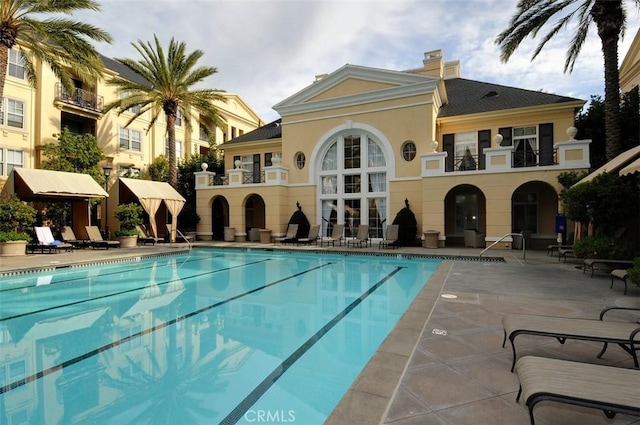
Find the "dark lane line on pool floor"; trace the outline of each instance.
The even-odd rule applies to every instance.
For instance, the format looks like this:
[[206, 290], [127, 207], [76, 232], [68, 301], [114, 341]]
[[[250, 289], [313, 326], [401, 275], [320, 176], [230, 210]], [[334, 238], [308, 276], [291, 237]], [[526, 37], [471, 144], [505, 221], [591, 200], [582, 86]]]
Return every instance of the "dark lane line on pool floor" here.
[[[81, 276], [83, 277], [72, 278], [59, 281], [55, 281], [46, 285], [49, 287], [66, 283], [70, 283], [78, 280], [83, 281], [87, 279], [87, 276]], [[35, 288], [39, 285], [36, 284], [32, 285], [8, 288], [4, 289], [0, 289], [0, 293], [13, 291], [22, 290], [26, 288]], [[214, 257], [205, 257], [194, 259], [188, 259], [180, 263], [180, 267], [181, 266], [187, 263], [200, 262], [198, 261], [207, 260], [213, 258], [218, 258], [222, 256], [216, 256]], [[129, 272], [120, 270], [102, 274], [95, 277], [103, 277], [125, 273]], [[140, 271], [150, 269], [158, 265], [154, 263], [148, 266], [136, 268], [136, 271]], [[84, 271], [80, 268], [71, 270], [76, 271], [80, 273]], [[173, 267], [170, 265], [164, 264], [160, 267]], [[124, 264], [118, 264], [119, 267]], [[125, 264], [131, 264], [130, 262]]]
[[317, 343], [327, 333], [370, 295], [397, 273], [405, 267], [401, 266], [397, 266], [394, 270], [384, 277], [336, 315], [333, 319], [326, 324], [280, 364], [259, 384], [218, 424], [221, 425], [232, 425], [237, 423], [244, 415], [276, 382], [291, 366]]
[[143, 330], [139, 332], [90, 351], [80, 356], [73, 358], [17, 381], [0, 388], [0, 394], [4, 393], [46, 376], [57, 371], [65, 368], [92, 357], [134, 339], [167, 327], [212, 309], [276, 285], [285, 282], [294, 278], [320, 269], [335, 263], [329, 262], [304, 271], [299, 272], [245, 292], [178, 317], [166, 322]]
[[[120, 295], [138, 291], [144, 291], [145, 287], [135, 288], [127, 290], [108, 294], [96, 297], [81, 300], [43, 309], [32, 311], [25, 313], [18, 314], [4, 318], [0, 318], [0, 322], [12, 319], [28, 316], [34, 314], [45, 312], [57, 309], [94, 301]], [[249, 266], [266, 262], [273, 259], [269, 258], [263, 260], [247, 263], [212, 271], [210, 271], [182, 278], [168, 280], [163, 282], [157, 283], [158, 286], [163, 286], [178, 281], [184, 281], [203, 276]]]

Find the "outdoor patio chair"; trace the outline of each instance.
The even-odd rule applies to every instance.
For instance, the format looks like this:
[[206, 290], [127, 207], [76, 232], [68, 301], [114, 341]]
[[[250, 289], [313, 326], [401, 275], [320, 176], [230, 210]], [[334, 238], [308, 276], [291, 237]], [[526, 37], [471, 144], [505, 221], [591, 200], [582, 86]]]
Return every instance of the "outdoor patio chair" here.
[[369, 237], [369, 225], [365, 224], [360, 224], [358, 227], [357, 233], [355, 238], [347, 240], [347, 247], [352, 245], [361, 247], [369, 245], [370, 247], [371, 243]]
[[612, 419], [618, 413], [636, 416], [640, 416], [640, 371], [617, 367], [530, 356], [525, 356], [517, 362], [516, 369], [520, 383], [516, 401], [523, 399], [529, 411], [531, 425], [535, 425], [533, 410], [537, 403], [544, 401], [563, 403], [602, 410], [607, 418]]
[[149, 243], [153, 245], [162, 239], [149, 236], [146, 230], [143, 226], [139, 225], [136, 228], [138, 232], [138, 241], [137, 239], [138, 244], [145, 245]]
[[464, 230], [464, 239], [465, 247], [480, 248], [478, 247], [485, 248], [485, 234], [473, 229]]
[[320, 225], [314, 225], [312, 226], [311, 226], [307, 237], [299, 238], [298, 237], [297, 243], [300, 244], [308, 244], [315, 243], [317, 244], [319, 232], [320, 232]]
[[613, 289], [614, 279], [621, 280], [624, 284], [624, 291], [623, 295], [627, 295], [627, 283], [629, 275], [628, 274], [628, 270], [626, 269], [615, 269], [610, 272], [611, 280], [611, 284], [610, 289]]
[[69, 251], [73, 249], [73, 245], [68, 243], [63, 242], [55, 239], [51, 231], [50, 227], [35, 227], [35, 233], [38, 241], [38, 245], [33, 245], [32, 249], [34, 250], [39, 249], [43, 254], [45, 249], [51, 252], [60, 252], [60, 250], [65, 250]]
[[99, 229], [97, 226], [85, 226], [86, 231], [90, 241], [90, 246], [95, 249], [96, 248], [104, 248], [108, 249], [112, 247], [119, 247], [121, 242], [115, 241], [105, 240], [103, 239]]
[[[183, 234], [177, 230], [176, 231], [176, 242], [186, 242], [188, 243], [192, 241], [192, 238]], [[169, 240], [170, 242], [172, 237], [173, 231], [173, 226], [171, 223], [167, 223], [166, 225], [168, 232]]]
[[324, 244], [335, 246], [335, 244], [337, 241], [341, 247], [341, 243], [342, 244], [344, 228], [344, 224], [334, 224], [332, 234], [329, 236], [323, 236], [319, 238], [320, 246]]
[[63, 226], [61, 233], [62, 238], [64, 242], [72, 245], [76, 248], [85, 248], [90, 246], [90, 241], [85, 239], [78, 239], [75, 234], [73, 230], [70, 226]]
[[379, 242], [379, 248], [399, 248], [397, 243], [399, 232], [399, 224], [392, 224], [387, 226], [385, 238]]
[[[503, 316], [502, 321], [504, 331], [503, 348], [508, 338], [511, 343], [513, 353], [512, 372], [516, 363], [516, 357], [515, 338], [520, 334], [551, 337], [556, 338], [562, 345], [568, 339], [599, 342], [604, 344], [602, 350], [597, 354], [597, 358], [601, 358], [607, 349], [609, 343], [617, 344], [632, 356], [636, 368], [640, 367], [637, 353], [640, 343], [640, 308], [624, 307], [609, 307], [601, 311], [599, 320], [519, 314], [507, 314]], [[604, 320], [605, 314], [612, 311], [625, 311], [634, 312], [635, 320], [626, 322], [620, 321]]]
[[280, 237], [274, 238], [274, 244], [278, 242], [281, 242], [282, 244], [289, 243], [295, 243], [299, 225], [297, 224], [289, 224], [287, 230], [286, 234], [284, 237]]

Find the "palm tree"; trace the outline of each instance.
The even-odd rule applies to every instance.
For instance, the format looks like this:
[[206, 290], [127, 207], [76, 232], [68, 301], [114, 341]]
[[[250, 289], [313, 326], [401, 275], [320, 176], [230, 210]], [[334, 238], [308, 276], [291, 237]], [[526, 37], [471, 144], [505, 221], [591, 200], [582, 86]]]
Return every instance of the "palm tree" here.
[[117, 90], [123, 97], [105, 106], [106, 110], [117, 109], [120, 114], [130, 108], [138, 107], [137, 111], [126, 125], [130, 124], [137, 118], [150, 110], [152, 115], [148, 131], [156, 122], [161, 111], [165, 113], [169, 153], [169, 182], [173, 188], [177, 188], [177, 171], [175, 141], [175, 122], [179, 112], [184, 116], [186, 130], [191, 131], [191, 119], [193, 111], [199, 112], [200, 119], [205, 118], [215, 125], [221, 125], [223, 121], [212, 103], [217, 100], [225, 102], [220, 90], [214, 89], [189, 90], [193, 85], [216, 73], [217, 69], [213, 67], [194, 67], [204, 53], [199, 49], [187, 55], [185, 43], [175, 41], [172, 37], [166, 54], [156, 35], [154, 35], [155, 45], [150, 42], [145, 43], [141, 41], [132, 44], [143, 58], [137, 61], [130, 59], [114, 59], [128, 67], [146, 79], [147, 83], [116, 78], [108, 79], [107, 84], [117, 87]]
[[98, 53], [89, 41], [112, 42], [108, 33], [92, 25], [65, 18], [42, 18], [52, 14], [71, 14], [85, 10], [99, 11], [100, 5], [93, 0], [66, 0], [62, 1], [46, 0], [41, 1], [27, 0], [0, 0], [0, 100], [3, 96], [10, 49], [16, 46], [22, 55], [26, 78], [33, 87], [38, 86], [34, 59], [47, 64], [69, 92], [73, 92], [74, 88], [71, 72], [81, 79], [94, 80], [101, 76], [104, 65]]
[[[566, 57], [564, 72], [572, 71], [576, 60], [585, 41], [590, 25], [594, 22], [601, 41], [604, 60], [605, 92], [605, 113], [606, 157], [609, 161], [621, 152], [621, 124], [619, 119], [620, 103], [618, 57], [618, 40], [624, 33], [626, 22], [626, 13], [622, 0], [520, 0], [508, 28], [497, 36], [496, 43], [501, 47], [501, 60], [506, 63], [524, 39], [530, 35], [534, 38], [551, 17], [560, 15], [560, 18], [544, 37], [533, 53], [532, 60], [539, 54], [549, 40], [554, 36], [574, 18], [579, 21]], [[640, 0], [633, 0], [636, 4], [640, 6]]]

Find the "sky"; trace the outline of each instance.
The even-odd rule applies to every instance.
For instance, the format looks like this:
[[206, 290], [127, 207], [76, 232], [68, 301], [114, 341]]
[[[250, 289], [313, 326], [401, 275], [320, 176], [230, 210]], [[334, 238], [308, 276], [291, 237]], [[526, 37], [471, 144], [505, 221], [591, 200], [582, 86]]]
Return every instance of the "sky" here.
[[[571, 74], [563, 72], [566, 53], [576, 26], [569, 26], [555, 36], [535, 60], [531, 61], [532, 52], [547, 31], [541, 31], [537, 38], [525, 40], [507, 63], [501, 63], [499, 46], [495, 44], [496, 36], [507, 27], [516, 10], [517, 0], [206, 0], [99, 0], [101, 12], [82, 12], [73, 18], [96, 25], [110, 33], [113, 38], [112, 44], [96, 44], [100, 53], [113, 58], [141, 59], [131, 43], [152, 41], [155, 33], [166, 48], [171, 37], [186, 44], [188, 52], [199, 50], [205, 52], [198, 65], [216, 67], [217, 73], [207, 79], [201, 86], [238, 94], [266, 123], [279, 117], [273, 106], [313, 83], [316, 75], [332, 72], [347, 64], [402, 71], [422, 67], [424, 52], [441, 49], [445, 61], [460, 60], [462, 78], [546, 92], [588, 100], [593, 95], [604, 95], [603, 63], [600, 41], [593, 27]], [[623, 59], [640, 25], [640, 11], [631, 0], [624, 1], [627, 12], [627, 27], [624, 39], [619, 44], [619, 62]]]

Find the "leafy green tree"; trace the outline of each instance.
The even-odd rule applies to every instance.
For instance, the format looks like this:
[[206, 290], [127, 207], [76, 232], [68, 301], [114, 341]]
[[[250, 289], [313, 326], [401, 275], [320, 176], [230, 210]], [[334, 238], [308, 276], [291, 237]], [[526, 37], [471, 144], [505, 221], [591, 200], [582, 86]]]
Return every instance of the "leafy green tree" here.
[[99, 146], [96, 137], [90, 134], [73, 134], [65, 127], [61, 133], [52, 135], [59, 141], [45, 144], [43, 149], [46, 159], [43, 163], [43, 168], [51, 170], [81, 173], [90, 175], [102, 186], [105, 184], [103, 170], [97, 165], [104, 157], [104, 152]]
[[32, 86], [37, 86], [36, 65], [35, 59], [49, 65], [55, 76], [59, 78], [68, 92], [73, 92], [74, 86], [69, 70], [70, 67], [76, 76], [88, 80], [94, 80], [101, 76], [105, 65], [90, 41], [111, 42], [111, 36], [100, 28], [81, 22], [55, 15], [70, 15], [87, 10], [97, 11], [101, 8], [95, 0], [0, 0], [0, 98], [3, 98], [10, 49], [16, 46], [22, 54], [26, 77]]
[[146, 173], [150, 180], [156, 181], [167, 182], [168, 180], [169, 161], [165, 155], [160, 155], [156, 157], [148, 167]]
[[[496, 43], [501, 47], [501, 58], [505, 63], [525, 39], [530, 36], [535, 37], [551, 18], [559, 17], [535, 49], [532, 59], [536, 57], [548, 42], [574, 18], [578, 21], [577, 26], [566, 56], [564, 70], [571, 72], [591, 27], [594, 23], [601, 41], [604, 63], [605, 101], [606, 159], [610, 160], [622, 151], [620, 123], [620, 107], [618, 53], [618, 44], [620, 36], [624, 34], [627, 16], [622, 0], [520, 0], [508, 28], [497, 36]], [[636, 5], [640, 5], [640, 0], [633, 0]]]
[[619, 176], [615, 174], [603, 173], [589, 181], [575, 185], [561, 193], [561, 199], [566, 216], [570, 219], [585, 224], [592, 223], [596, 234], [607, 236], [613, 236], [618, 229], [623, 226], [626, 221], [636, 219], [640, 214], [640, 196], [639, 189], [634, 176]]
[[178, 166], [178, 180], [176, 190], [184, 197], [186, 201], [180, 216], [181, 227], [184, 228], [190, 225], [194, 227], [200, 219], [196, 211], [196, 199], [195, 180], [194, 173], [202, 170], [201, 166], [203, 162], [208, 164], [207, 170], [219, 173], [224, 173], [224, 163], [216, 158], [215, 153], [211, 150], [209, 155], [194, 154], [188, 159], [181, 162]]
[[135, 113], [126, 125], [131, 124], [136, 118], [150, 111], [152, 116], [149, 129], [155, 124], [161, 112], [165, 113], [169, 152], [169, 176], [168, 181], [175, 189], [177, 186], [177, 163], [175, 145], [175, 123], [179, 113], [183, 116], [186, 130], [191, 132], [192, 111], [198, 112], [200, 120], [219, 125], [223, 122], [213, 104], [216, 100], [224, 102], [224, 98], [217, 89], [191, 89], [194, 85], [217, 73], [217, 69], [213, 67], [195, 66], [204, 53], [199, 50], [187, 54], [185, 43], [171, 39], [166, 53], [155, 34], [154, 43], [138, 41], [132, 44], [143, 59], [138, 60], [126, 59], [115, 59], [146, 79], [146, 83], [115, 78], [108, 80], [107, 84], [114, 86], [123, 97], [105, 106], [106, 110], [116, 109], [120, 113], [134, 107], [140, 107], [139, 112]]

